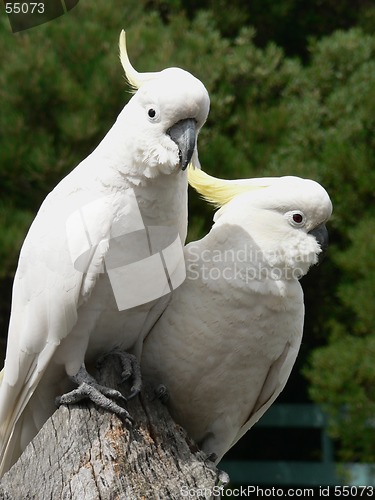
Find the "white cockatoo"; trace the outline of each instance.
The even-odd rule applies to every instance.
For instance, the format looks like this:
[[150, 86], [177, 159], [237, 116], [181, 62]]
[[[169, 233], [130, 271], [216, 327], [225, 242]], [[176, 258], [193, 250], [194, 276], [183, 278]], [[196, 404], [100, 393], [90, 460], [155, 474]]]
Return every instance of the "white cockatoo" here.
[[270, 178], [229, 181], [216, 179], [200, 171], [190, 171], [190, 183], [210, 201], [221, 207], [214, 216], [214, 223], [209, 233], [201, 240], [189, 243], [185, 248], [185, 257], [187, 277], [182, 286], [172, 292], [172, 300], [146, 338], [143, 347], [141, 363], [143, 378], [148, 379], [156, 386], [165, 387], [168, 395], [167, 405], [174, 418], [216, 463], [260, 418], [283, 390], [295, 362], [302, 338], [304, 315], [303, 293], [299, 280], [317, 260], [327, 242], [327, 231], [324, 224], [331, 215], [332, 205], [329, 196], [323, 187], [314, 181], [295, 177]]
[[[59, 396], [58, 403], [69, 403], [88, 397], [126, 418], [130, 418], [126, 410], [111, 399], [122, 397], [117, 391], [99, 386], [85, 369], [100, 356], [114, 349], [131, 350], [152, 323], [151, 314], [168, 294], [174, 271], [179, 268], [178, 257], [182, 252], [187, 230], [187, 175], [186, 168], [189, 163], [198, 167], [197, 136], [209, 113], [209, 96], [202, 82], [181, 68], [170, 68], [154, 73], [137, 73], [128, 60], [124, 30], [120, 36], [120, 57], [127, 78], [135, 93], [97, 148], [57, 185], [44, 201], [27, 235], [21, 251], [13, 288], [12, 305], [5, 365], [0, 377], [0, 476], [8, 469], [47, 419], [56, 409], [55, 398]], [[174, 286], [180, 284], [184, 277], [180, 273]], [[68, 394], [63, 393], [74, 388], [72, 381], [79, 387]], [[124, 374], [128, 368], [124, 357]], [[139, 390], [139, 379], [133, 393]]]

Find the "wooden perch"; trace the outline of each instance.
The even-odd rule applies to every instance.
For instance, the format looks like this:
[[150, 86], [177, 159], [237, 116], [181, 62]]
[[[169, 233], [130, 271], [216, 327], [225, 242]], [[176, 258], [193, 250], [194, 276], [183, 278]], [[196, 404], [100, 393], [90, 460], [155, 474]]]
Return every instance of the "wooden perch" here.
[[[198, 493], [194, 498], [209, 498], [205, 493], [212, 491], [225, 480], [225, 475], [216, 468], [188, 437], [185, 431], [173, 421], [164, 405], [154, 398], [153, 391], [147, 386], [140, 395], [129, 402], [127, 408], [134, 419], [134, 425], [124, 424], [118, 417], [89, 403], [71, 406], [61, 406], [46, 423], [39, 433], [30, 444], [17, 462], [3, 478], [0, 485], [0, 499], [9, 500], [30, 499], [75, 499], [79, 500], [108, 499], [140, 500], [159, 499], [183, 499], [182, 492], [193, 489]], [[99, 383], [117, 388], [126, 394], [124, 387], [117, 384], [119, 369], [116, 358], [111, 358], [111, 363], [106, 364], [97, 376]], [[199, 495], [198, 488], [205, 494]]]

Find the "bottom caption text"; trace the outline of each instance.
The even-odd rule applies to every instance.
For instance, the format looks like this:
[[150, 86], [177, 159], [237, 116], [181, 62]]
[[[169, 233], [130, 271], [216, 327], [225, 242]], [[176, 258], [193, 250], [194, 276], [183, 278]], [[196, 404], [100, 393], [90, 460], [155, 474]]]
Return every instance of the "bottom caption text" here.
[[182, 498], [225, 498], [244, 498], [248, 497], [257, 498], [266, 498], [281, 497], [290, 498], [295, 497], [324, 498], [336, 497], [359, 498], [368, 498], [374, 496], [374, 486], [321, 486], [314, 488], [282, 488], [272, 487], [246, 486], [227, 488], [220, 486], [216, 486], [212, 488], [190, 488], [182, 486], [180, 491]]

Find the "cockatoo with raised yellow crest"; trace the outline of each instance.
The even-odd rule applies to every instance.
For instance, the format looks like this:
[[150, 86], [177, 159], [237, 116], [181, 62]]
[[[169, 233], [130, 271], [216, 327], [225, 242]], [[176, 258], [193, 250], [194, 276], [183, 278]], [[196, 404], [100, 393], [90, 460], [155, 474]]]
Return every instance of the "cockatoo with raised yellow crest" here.
[[[121, 394], [109, 388], [99, 386], [85, 368], [102, 355], [114, 349], [129, 350], [139, 349], [142, 337], [162, 309], [165, 296], [182, 282], [181, 259], [187, 228], [187, 164], [198, 166], [197, 136], [209, 113], [209, 96], [203, 84], [188, 72], [178, 68], [169, 68], [155, 73], [139, 73], [131, 65], [127, 55], [124, 31], [120, 37], [120, 57], [127, 79], [136, 91], [98, 147], [55, 187], [43, 203], [28, 233], [22, 248], [13, 288], [12, 305], [5, 365], [1, 375], [0, 398], [0, 476], [8, 469], [55, 409], [55, 397], [61, 403], [71, 403], [87, 397], [127, 419], [131, 416], [113, 398], [121, 400]], [[134, 358], [123, 356], [124, 373], [135, 367]], [[140, 382], [136, 378], [133, 394], [139, 392]]]
[[172, 300], [145, 340], [142, 353], [141, 367], [144, 378], [167, 390], [169, 411], [174, 418], [215, 462], [219, 461], [223, 456], [258, 420], [275, 400], [285, 386], [297, 356], [302, 337], [304, 318], [304, 303], [302, 290], [299, 280], [318, 260], [320, 254], [327, 244], [327, 231], [324, 225], [332, 213], [332, 205], [326, 190], [315, 181], [294, 177], [267, 178], [231, 181], [216, 179], [199, 170], [191, 170], [189, 181], [204, 197], [220, 208], [214, 216], [214, 223], [209, 233], [201, 240], [189, 243], [184, 249], [187, 277], [183, 284], [172, 293]]

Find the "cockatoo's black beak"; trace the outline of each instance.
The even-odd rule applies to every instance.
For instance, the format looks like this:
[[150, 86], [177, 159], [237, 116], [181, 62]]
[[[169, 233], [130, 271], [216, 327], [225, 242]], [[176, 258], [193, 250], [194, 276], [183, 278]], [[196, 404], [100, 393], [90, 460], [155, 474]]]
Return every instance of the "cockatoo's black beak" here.
[[325, 224], [322, 224], [317, 227], [309, 232], [309, 234], [310, 234], [315, 237], [315, 238], [319, 244], [322, 250], [318, 257], [318, 265], [323, 260], [327, 249], [328, 249], [328, 245], [329, 241], [328, 232], [326, 227]]
[[181, 169], [185, 170], [190, 162], [196, 145], [196, 121], [193, 119], [185, 119], [178, 122], [170, 128], [167, 132], [170, 136], [172, 140], [176, 143], [179, 149], [180, 165]]

